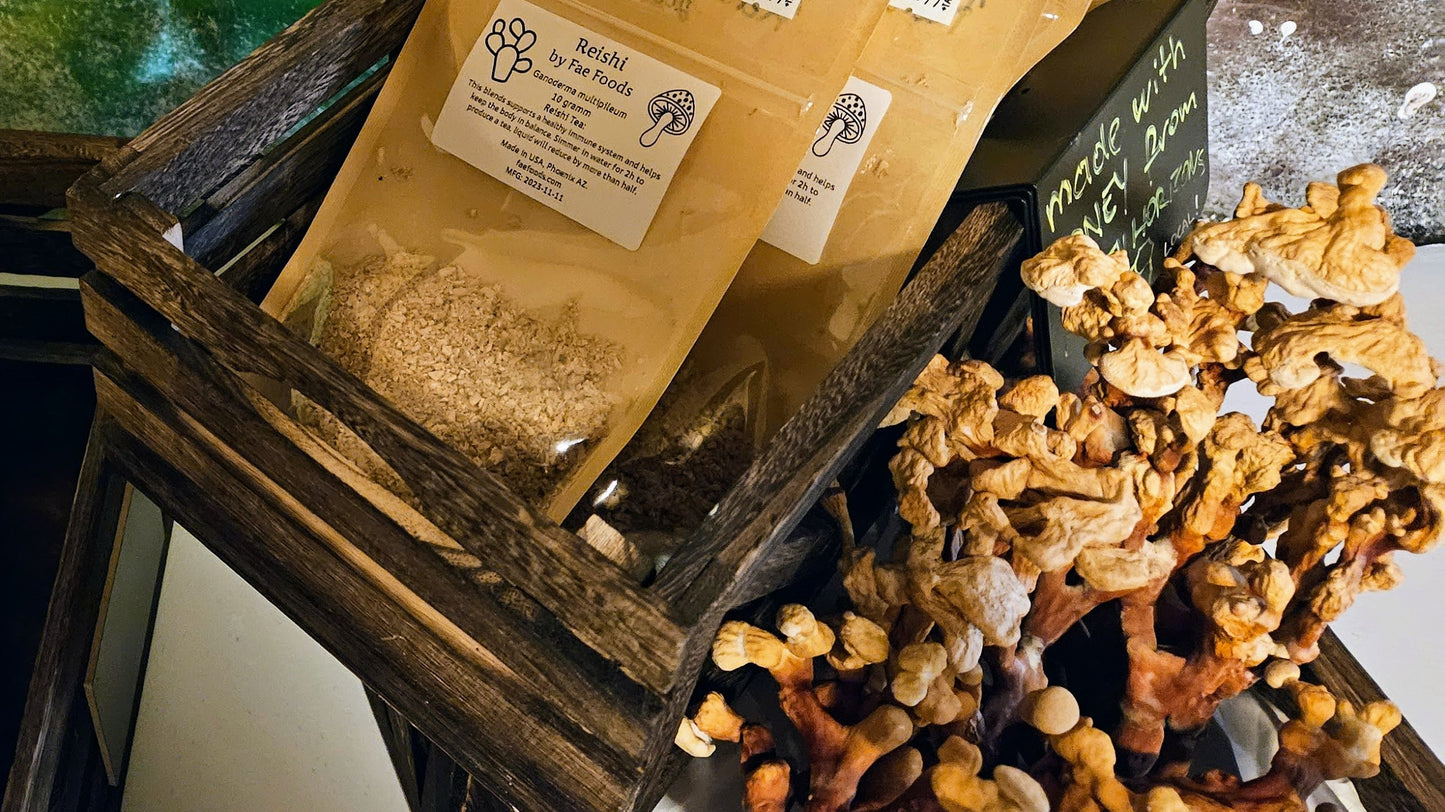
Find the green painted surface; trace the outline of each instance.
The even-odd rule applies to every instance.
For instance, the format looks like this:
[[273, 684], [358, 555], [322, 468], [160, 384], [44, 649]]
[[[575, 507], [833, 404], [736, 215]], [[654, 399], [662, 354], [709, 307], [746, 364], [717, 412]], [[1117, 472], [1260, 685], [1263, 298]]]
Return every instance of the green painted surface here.
[[317, 4], [319, 0], [0, 0], [0, 128], [132, 136]]

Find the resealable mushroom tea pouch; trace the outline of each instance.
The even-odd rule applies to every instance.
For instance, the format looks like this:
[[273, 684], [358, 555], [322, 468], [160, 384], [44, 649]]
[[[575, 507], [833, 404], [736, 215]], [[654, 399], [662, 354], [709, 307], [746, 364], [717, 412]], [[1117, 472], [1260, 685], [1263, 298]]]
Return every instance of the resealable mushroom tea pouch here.
[[[263, 305], [439, 437], [457, 448], [554, 517], [562, 517], [639, 426], [668, 383], [763, 228], [882, 12], [886, 0], [765, 0], [755, 5], [718, 0], [429, 0], [316, 219]], [[297, 418], [372, 477], [405, 496], [405, 485], [348, 429], [297, 396]]]
[[[744, 438], [758, 447], [798, 409], [897, 294], [946, 203], [992, 111], [1011, 86], [1079, 24], [1089, 0], [1022, 0], [1010, 3], [939, 3], [934, 0], [895, 0], [876, 29], [847, 84], [822, 121], [781, 202], [658, 409], [610, 471], [596, 482], [590, 500], [608, 521], [624, 531], [660, 529], [684, 534], [699, 517], [698, 511], [654, 508], [666, 490], [645, 483], [661, 482], [692, 489], [693, 501], [717, 500], [745, 466], [749, 455], [727, 447], [722, 438]], [[666, 496], [672, 506], [693, 503]]]

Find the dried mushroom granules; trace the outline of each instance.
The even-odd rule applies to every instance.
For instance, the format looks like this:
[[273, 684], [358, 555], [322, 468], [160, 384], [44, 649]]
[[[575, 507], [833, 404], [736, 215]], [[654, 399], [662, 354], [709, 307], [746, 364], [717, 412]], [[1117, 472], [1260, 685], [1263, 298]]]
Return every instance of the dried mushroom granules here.
[[733, 403], [714, 415], [700, 416], [698, 424], [674, 443], [653, 453], [614, 461], [594, 486], [591, 497], [575, 508], [566, 526], [579, 524], [594, 513], [623, 533], [658, 532], [680, 539], [693, 532], [746, 470], [753, 458], [751, 438], [746, 429], [746, 414], [742, 404]]
[[[433, 258], [400, 251], [332, 269], [330, 303], [320, 328], [319, 347], [420, 424], [494, 474], [526, 500], [534, 503], [549, 497], [606, 425], [615, 402], [602, 383], [621, 367], [622, 349], [606, 339], [579, 331], [577, 305], [570, 302], [550, 312], [521, 309], [498, 284], [454, 265], [437, 268]], [[315, 411], [300, 409], [303, 420], [382, 485], [405, 493], [394, 474], [331, 420], [311, 417]]]

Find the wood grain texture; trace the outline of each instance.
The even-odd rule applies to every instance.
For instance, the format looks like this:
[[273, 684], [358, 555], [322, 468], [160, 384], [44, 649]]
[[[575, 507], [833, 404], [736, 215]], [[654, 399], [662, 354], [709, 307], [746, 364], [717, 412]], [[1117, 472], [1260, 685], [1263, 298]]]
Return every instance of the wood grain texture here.
[[508, 802], [489, 790], [482, 781], [470, 775], [434, 743], [423, 742], [426, 768], [422, 783], [421, 812], [513, 812], [514, 807]]
[[105, 184], [111, 197], [136, 191], [169, 211], [181, 211], [251, 162], [268, 147], [382, 58], [400, 49], [422, 5], [421, 0], [328, 0], [199, 91], [190, 101], [158, 120], [130, 144], [131, 148], [106, 163], [113, 168], [124, 167]]
[[[46, 213], [65, 204], [65, 189], [106, 155], [123, 143], [122, 139], [6, 130], [0, 130], [0, 273], [50, 277], [77, 278], [94, 266], [72, 243], [67, 221]], [[71, 288], [0, 284], [0, 359], [46, 363], [88, 364], [97, 345], [84, 328], [78, 293]]]
[[313, 199], [318, 201], [326, 193], [366, 118], [388, 71], [379, 70], [277, 147], [248, 166], [220, 188], [210, 194], [182, 220], [185, 247], [188, 254], [207, 267], [220, 267], [263, 235], [265, 231]]
[[44, 812], [48, 810], [78, 808], [72, 800], [87, 782], [87, 764], [99, 770], [103, 782], [104, 770], [86, 709], [82, 686], [122, 502], [123, 482], [117, 475], [102, 438], [110, 423], [104, 415], [97, 415], [82, 467], [58, 572], [29, 689], [15, 754], [0, 810], [4, 812]]
[[274, 284], [284, 266], [305, 234], [320, 208], [321, 199], [317, 198], [305, 203], [289, 214], [270, 231], [227, 264], [217, 275], [222, 282], [258, 306]]
[[122, 138], [0, 129], [0, 203], [17, 204], [42, 210], [64, 207], [65, 191], [72, 182], [125, 142]]
[[[171, 329], [154, 313], [147, 314], [133, 296], [104, 276], [96, 274], [83, 280], [88, 316], [95, 334], [159, 387], [169, 421], [195, 424], [209, 449], [227, 458], [236, 473], [273, 492], [283, 511], [302, 517], [310, 506], [324, 506], [327, 526], [351, 544], [367, 557], [375, 580], [394, 579], [421, 600], [421, 620], [443, 629], [454, 628], [474, 660], [491, 665], [500, 691], [564, 734], [596, 750], [598, 758], [624, 764], [641, 746], [661, 703], [622, 675], [608, 659], [570, 640], [563, 627], [540, 607], [521, 601], [461, 550], [439, 550], [419, 541], [328, 469], [301, 451], [250, 406], [257, 398], [244, 392], [244, 386]], [[107, 357], [97, 363], [111, 375], [111, 362]]]
[[350, 427], [396, 470], [418, 499], [422, 513], [508, 581], [540, 602], [585, 644], [615, 660], [623, 671], [659, 694], [672, 686], [684, 637], [659, 598], [638, 588], [620, 568], [525, 504], [497, 480], [402, 414], [398, 409], [160, 237], [175, 222], [136, 196], [110, 201], [94, 187], [98, 177], [93, 172], [71, 189], [72, 208], [78, 215], [76, 242], [102, 268], [232, 369], [270, 377], [306, 395]]
[[64, 732], [65, 748], [48, 812], [118, 812], [122, 806], [123, 790], [109, 785], [99, 748], [92, 743], [96, 735], [90, 723], [87, 708], [81, 703], [72, 713], [73, 725]]
[[[1401, 725], [1385, 737], [1381, 749], [1382, 768], [1379, 776], [1354, 782], [1366, 809], [1406, 812], [1439, 812], [1445, 809], [1445, 766], [1406, 719]], [[1339, 698], [1347, 699], [1357, 706], [1386, 698], [1377, 684], [1332, 631], [1327, 631], [1320, 641], [1321, 654], [1307, 669], [1307, 678], [1324, 685]]]
[[[429, 733], [470, 772], [507, 791], [508, 801], [523, 809], [615, 809], [624, 807], [626, 794], [639, 778], [637, 765], [608, 764], [605, 756], [561, 735], [537, 709], [500, 690], [490, 676], [396, 603], [388, 593], [315, 536], [319, 519], [303, 521], [232, 474], [232, 465], [213, 456], [200, 435], [140, 379], [107, 362], [104, 354], [96, 378], [101, 407], [116, 417], [117, 430], [108, 439], [108, 447], [126, 477], [177, 518], [226, 563], [402, 713]], [[474, 731], [505, 731], [506, 739], [477, 741]]]
[[461, 812], [466, 808], [468, 787], [472, 781], [469, 774], [433, 744], [426, 760], [426, 769], [422, 781], [422, 794], [420, 800], [422, 812]]

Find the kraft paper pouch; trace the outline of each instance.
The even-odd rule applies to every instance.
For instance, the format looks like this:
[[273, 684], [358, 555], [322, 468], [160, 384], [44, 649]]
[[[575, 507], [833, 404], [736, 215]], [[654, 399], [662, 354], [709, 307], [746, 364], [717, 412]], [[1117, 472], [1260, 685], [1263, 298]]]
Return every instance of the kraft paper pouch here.
[[[428, 428], [555, 517], [562, 517], [633, 434], [660, 396], [763, 228], [883, 11], [885, 0], [762, 0], [759, 7], [725, 0], [429, 0], [336, 181], [264, 306]], [[348, 430], [298, 396], [297, 417], [374, 478], [405, 495], [404, 485]]]
[[[708, 495], [716, 501], [742, 467], [735, 452], [701, 455], [697, 435], [709, 428], [761, 444], [793, 414], [893, 299], [923, 247], [991, 113], [1008, 89], [1080, 22], [1089, 0], [1024, 0], [1014, 3], [941, 4], [935, 0], [896, 0], [880, 22], [842, 94], [831, 108], [760, 242], [753, 249], [656, 413], [614, 469], [598, 480], [588, 504], [622, 530], [653, 529], [657, 511], [637, 509], [626, 502], [657, 491], [628, 483], [641, 475], [640, 453], [671, 471], [668, 481], [717, 485]], [[713, 412], [679, 413], [696, 403], [757, 403], [760, 410], [731, 418], [746, 425], [718, 424]], [[719, 383], [747, 387], [747, 393], [716, 390], [686, 395], [674, 391]], [[694, 511], [661, 529], [684, 533]], [[691, 469], [715, 472], [717, 477], [683, 472]]]

